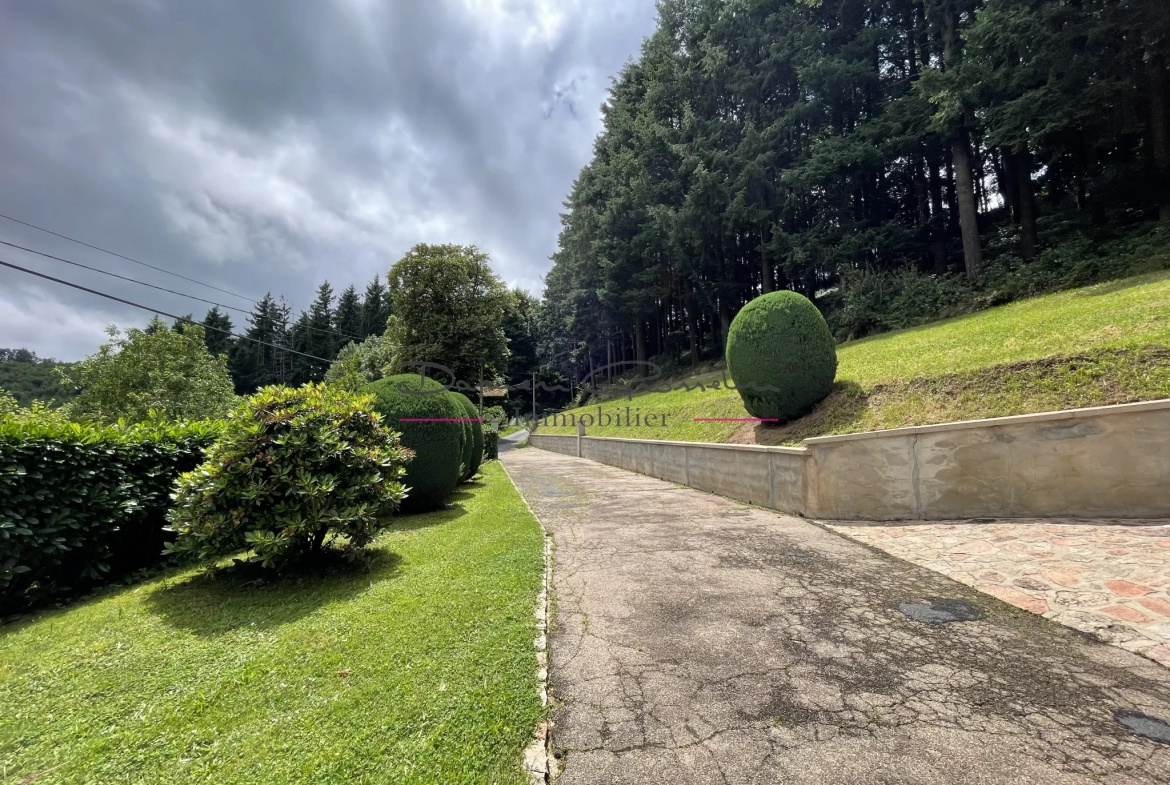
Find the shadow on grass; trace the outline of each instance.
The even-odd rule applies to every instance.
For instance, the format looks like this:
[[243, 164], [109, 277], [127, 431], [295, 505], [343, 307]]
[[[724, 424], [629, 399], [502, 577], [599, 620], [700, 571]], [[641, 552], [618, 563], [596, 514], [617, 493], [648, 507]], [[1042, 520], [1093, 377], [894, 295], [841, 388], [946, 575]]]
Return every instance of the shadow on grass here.
[[151, 593], [145, 602], [148, 608], [170, 626], [211, 638], [243, 628], [264, 630], [295, 621], [330, 603], [350, 599], [368, 588], [375, 582], [395, 577], [400, 571], [401, 557], [388, 549], [374, 547], [350, 562], [339, 551], [328, 551], [316, 562], [278, 574], [251, 563], [237, 563], [227, 567], [219, 567], [176, 582], [167, 582]]
[[1094, 297], [1106, 295], [1132, 288], [1147, 285], [1170, 277], [1170, 271], [1155, 271], [1142, 275], [1124, 278], [1087, 287], [1077, 292], [1078, 296]]
[[391, 524], [387, 531], [391, 532], [414, 531], [449, 522], [465, 515], [466, 511], [459, 502], [472, 498], [472, 494], [464, 491], [456, 491], [449, 499], [445, 507], [435, 510], [398, 512], [391, 520]]
[[840, 381], [835, 383], [829, 396], [819, 403], [809, 414], [783, 425], [758, 424], [751, 426], [755, 444], [774, 446], [796, 443], [803, 439], [832, 433], [847, 432], [863, 419], [869, 407], [869, 392], [853, 381]]

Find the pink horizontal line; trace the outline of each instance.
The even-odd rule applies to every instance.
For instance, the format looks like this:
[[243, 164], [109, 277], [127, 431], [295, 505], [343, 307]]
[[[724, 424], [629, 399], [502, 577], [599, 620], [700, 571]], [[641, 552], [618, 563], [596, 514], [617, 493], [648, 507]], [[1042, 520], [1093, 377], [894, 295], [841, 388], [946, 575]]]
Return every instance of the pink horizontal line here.
[[693, 418], [693, 421], [700, 422], [779, 422], [778, 418]]
[[398, 422], [483, 422], [482, 418], [399, 418]]

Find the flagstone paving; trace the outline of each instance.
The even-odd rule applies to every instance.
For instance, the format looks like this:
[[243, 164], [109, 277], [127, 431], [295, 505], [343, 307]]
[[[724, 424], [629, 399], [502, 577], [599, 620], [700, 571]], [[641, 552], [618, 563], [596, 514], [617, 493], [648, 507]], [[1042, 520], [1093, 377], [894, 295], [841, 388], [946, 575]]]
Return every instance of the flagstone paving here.
[[913, 522], [891, 523], [825, 521], [829, 528], [944, 575], [1023, 609], [1087, 633], [1170, 667], [1170, 521], [1093, 521], [1064, 519], [1026, 520], [1003, 521]]
[[500, 459], [553, 540], [553, 615], [549, 632], [550, 740], [563, 768], [558, 785], [661, 783], [908, 785], [1030, 783], [1170, 783], [1170, 669], [1017, 608], [937, 573], [801, 520], [589, 461], [530, 448], [506, 451]]

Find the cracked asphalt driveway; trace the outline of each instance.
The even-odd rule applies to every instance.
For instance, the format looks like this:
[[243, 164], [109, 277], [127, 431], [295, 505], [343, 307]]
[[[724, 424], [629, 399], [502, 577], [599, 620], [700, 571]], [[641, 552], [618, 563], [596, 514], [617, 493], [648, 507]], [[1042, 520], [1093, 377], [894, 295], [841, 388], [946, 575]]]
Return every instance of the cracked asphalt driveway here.
[[[1118, 719], [1149, 729], [1170, 718], [1170, 670], [999, 601], [940, 575], [864, 546], [804, 521], [582, 459], [529, 448], [510, 451], [501, 458], [515, 483], [554, 539], [554, 608], [549, 654], [554, 749], [561, 762], [561, 785], [586, 783], [1170, 783], [1170, 745], [1133, 734]], [[898, 609], [906, 603], [972, 608], [980, 618], [949, 623], [918, 622]]]

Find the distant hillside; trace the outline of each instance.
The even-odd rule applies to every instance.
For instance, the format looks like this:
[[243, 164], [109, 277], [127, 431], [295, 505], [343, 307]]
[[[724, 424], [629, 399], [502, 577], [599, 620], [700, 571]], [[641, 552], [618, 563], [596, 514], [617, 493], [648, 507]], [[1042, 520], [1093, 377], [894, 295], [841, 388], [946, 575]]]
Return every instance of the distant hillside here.
[[26, 350], [0, 349], [0, 388], [10, 392], [22, 406], [28, 406], [33, 400], [39, 400], [60, 405], [75, 397], [76, 392], [62, 386], [56, 369], [70, 364], [37, 358], [35, 354]]

